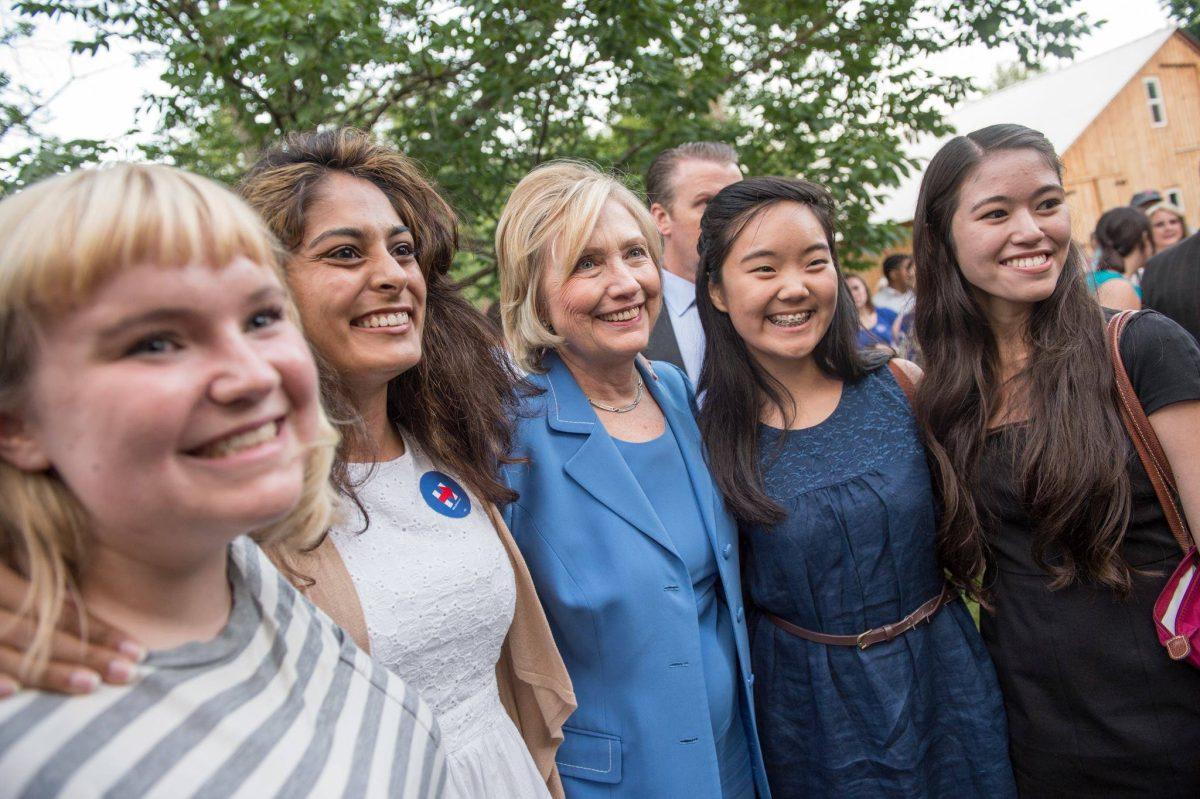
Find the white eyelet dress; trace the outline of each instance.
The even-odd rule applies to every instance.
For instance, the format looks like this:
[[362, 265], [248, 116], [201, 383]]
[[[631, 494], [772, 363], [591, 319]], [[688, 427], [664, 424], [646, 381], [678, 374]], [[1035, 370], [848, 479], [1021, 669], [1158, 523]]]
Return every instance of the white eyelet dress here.
[[356, 482], [370, 471], [370, 478], [356, 490], [371, 519], [364, 532], [360, 513], [351, 507], [346, 522], [330, 533], [357, 590], [367, 628], [372, 656], [413, 686], [434, 710], [442, 732], [449, 773], [447, 796], [463, 799], [542, 799], [550, 795], [519, 733], [500, 702], [495, 670], [515, 609], [515, 581], [512, 566], [484, 509], [457, 479], [436, 467], [406, 439], [407, 454], [393, 461], [352, 466], [352, 476]]

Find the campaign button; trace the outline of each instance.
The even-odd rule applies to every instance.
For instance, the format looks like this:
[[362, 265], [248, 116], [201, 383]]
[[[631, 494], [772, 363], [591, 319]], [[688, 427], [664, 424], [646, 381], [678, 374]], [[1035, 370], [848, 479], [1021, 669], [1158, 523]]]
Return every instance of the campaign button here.
[[442, 515], [452, 518], [463, 518], [471, 512], [471, 501], [465, 490], [451, 477], [438, 471], [428, 471], [419, 480], [419, 490], [424, 500], [431, 509]]

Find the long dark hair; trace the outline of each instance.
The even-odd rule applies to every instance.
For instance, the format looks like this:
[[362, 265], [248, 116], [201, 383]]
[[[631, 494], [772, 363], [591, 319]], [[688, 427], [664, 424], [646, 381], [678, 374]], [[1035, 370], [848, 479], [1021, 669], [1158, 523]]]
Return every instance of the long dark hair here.
[[[500, 479], [499, 466], [508, 461], [517, 401], [514, 389], [517, 377], [503, 353], [503, 345], [493, 326], [464, 298], [448, 274], [458, 242], [457, 217], [415, 161], [356, 130], [340, 129], [289, 135], [283, 142], [265, 152], [242, 180], [239, 189], [289, 251], [297, 249], [301, 240], [307, 211], [319, 185], [330, 173], [340, 172], [369, 181], [381, 190], [412, 231], [427, 290], [421, 361], [390, 381], [387, 399], [389, 419], [403, 426], [429, 458], [454, 474], [483, 499], [495, 503], [508, 503], [517, 497]], [[325, 402], [335, 417], [353, 413], [340, 377], [318, 358]], [[360, 430], [348, 425], [334, 470], [334, 483], [344, 495], [354, 497], [346, 466], [346, 452], [362, 443]]]
[[976, 498], [981, 485], [980, 463], [989, 427], [1006, 390], [1027, 410], [1027, 435], [1016, 457], [1019, 493], [1035, 525], [1032, 553], [1036, 563], [1053, 577], [1051, 588], [1059, 588], [1085, 577], [1125, 594], [1130, 588], [1130, 569], [1119, 551], [1130, 511], [1126, 437], [1117, 411], [1111, 363], [1105, 347], [1103, 314], [1085, 287], [1083, 257], [1074, 243], [1069, 246], [1065, 267], [1051, 296], [1035, 305], [1025, 333], [1031, 354], [1025, 368], [1005, 385], [1001, 378], [998, 340], [957, 263], [950, 226], [964, 181], [991, 152], [1033, 149], [1061, 176], [1061, 166], [1050, 142], [1040, 133], [1018, 125], [995, 125], [950, 140], [931, 160], [923, 178], [914, 219], [914, 256], [921, 290], [916, 299], [915, 328], [924, 350], [925, 374], [916, 398], [917, 419], [926, 437], [935, 489], [941, 501], [938, 552], [952, 580], [986, 602], [987, 591], [976, 584], [985, 567], [984, 519]]
[[784, 510], [766, 494], [759, 462], [759, 421], [765, 409], [776, 407], [787, 428], [795, 417], [796, 405], [786, 388], [755, 362], [727, 314], [716, 309], [709, 295], [709, 285], [720, 285], [724, 263], [734, 243], [749, 223], [764, 210], [784, 201], [806, 205], [821, 222], [838, 280], [837, 300], [830, 326], [814, 348], [813, 359], [825, 374], [851, 382], [859, 379], [878, 364], [859, 353], [856, 344], [859, 317], [841, 272], [836, 251], [833, 200], [823, 187], [804, 180], [775, 177], [755, 177], [728, 186], [710, 200], [701, 221], [699, 242], [700, 262], [696, 287], [697, 307], [707, 343], [698, 387], [704, 398], [698, 421], [709, 454], [710, 468], [732, 514], [743, 523], [769, 525], [781, 520]]
[[1124, 271], [1124, 259], [1145, 242], [1151, 242], [1150, 247], [1153, 248], [1153, 241], [1151, 224], [1147, 215], [1138, 209], [1130, 207], [1118, 207], [1105, 212], [1098, 221], [1094, 232], [1094, 236], [1101, 249], [1099, 264], [1101, 267]]

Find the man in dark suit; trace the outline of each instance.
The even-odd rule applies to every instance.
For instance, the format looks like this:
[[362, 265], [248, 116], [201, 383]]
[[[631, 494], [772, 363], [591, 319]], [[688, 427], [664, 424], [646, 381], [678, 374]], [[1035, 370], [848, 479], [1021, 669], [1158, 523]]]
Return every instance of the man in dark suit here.
[[1154, 256], [1147, 263], [1142, 278], [1143, 306], [1158, 311], [1184, 327], [1200, 344], [1200, 233], [1196, 233]]
[[708, 201], [723, 188], [742, 179], [735, 149], [726, 144], [717, 142], [691, 142], [662, 152], [652, 161], [646, 176], [646, 191], [651, 213], [663, 238], [663, 305], [644, 354], [650, 359], [667, 361], [683, 368], [694, 385], [698, 380], [704, 352], [704, 337], [695, 303], [695, 284], [699, 260], [697, 248], [700, 221]]

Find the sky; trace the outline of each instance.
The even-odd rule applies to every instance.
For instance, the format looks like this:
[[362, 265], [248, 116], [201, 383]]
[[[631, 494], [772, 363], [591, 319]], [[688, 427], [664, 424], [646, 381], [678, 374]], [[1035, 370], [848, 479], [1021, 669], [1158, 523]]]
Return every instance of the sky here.
[[[1093, 34], [1081, 41], [1073, 60], [1078, 61], [1101, 54], [1171, 25], [1158, 0], [1083, 0], [1076, 8], [1093, 20], [1105, 22]], [[963, 74], [986, 82], [993, 76], [997, 66], [1018, 61], [1016, 47], [1003, 47], [992, 50], [979, 45], [971, 48], [961, 48], [936, 55], [928, 61], [932, 67], [948, 74]], [[1059, 67], [1058, 62], [1046, 65], [1050, 70]]]
[[[162, 90], [157, 62], [138, 65], [134, 52], [123, 47], [101, 53], [96, 57], [68, 55], [68, 41], [83, 34], [83, 28], [69, 19], [42, 23], [33, 38], [18, 48], [0, 51], [0, 68], [8, 70], [21, 81], [52, 99], [38, 116], [41, 131], [63, 138], [92, 138], [110, 140], [118, 145], [117, 157], [134, 154], [134, 147], [143, 137], [132, 131], [136, 126], [148, 131], [154, 127], [154, 119], [136, 116], [146, 94]], [[1076, 59], [1098, 55], [1170, 24], [1157, 0], [1083, 0], [1078, 8], [1095, 20], [1106, 20], [1106, 24], [1080, 44]], [[999, 65], [1017, 61], [1015, 47], [992, 50], [979, 46], [940, 53], [928, 63], [947, 74], [963, 74], [988, 82]], [[12, 14], [7, 1], [0, 5], [0, 19], [10, 19]]]

